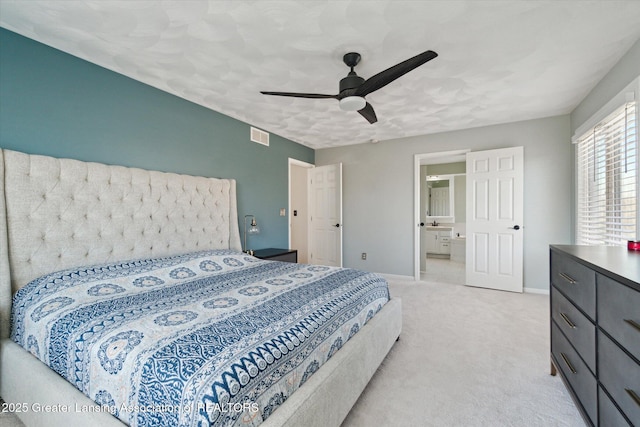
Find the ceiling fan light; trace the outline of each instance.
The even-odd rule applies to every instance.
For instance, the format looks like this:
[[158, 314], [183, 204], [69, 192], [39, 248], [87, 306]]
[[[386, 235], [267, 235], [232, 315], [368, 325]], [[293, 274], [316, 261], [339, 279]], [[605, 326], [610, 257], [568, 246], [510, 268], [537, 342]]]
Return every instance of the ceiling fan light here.
[[347, 96], [349, 97], [342, 98], [339, 102], [340, 108], [345, 111], [356, 111], [360, 110], [364, 108], [366, 104], [365, 98], [358, 96]]

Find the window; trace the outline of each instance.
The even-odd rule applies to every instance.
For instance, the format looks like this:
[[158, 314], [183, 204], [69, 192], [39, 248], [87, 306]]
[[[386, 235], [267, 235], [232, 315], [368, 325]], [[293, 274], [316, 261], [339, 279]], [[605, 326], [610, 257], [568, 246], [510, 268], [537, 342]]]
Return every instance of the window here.
[[577, 244], [594, 245], [626, 245], [626, 240], [635, 240], [638, 221], [638, 144], [635, 102], [627, 102], [591, 129], [578, 138], [576, 149], [577, 193], [576, 222], [577, 226], [576, 235]]

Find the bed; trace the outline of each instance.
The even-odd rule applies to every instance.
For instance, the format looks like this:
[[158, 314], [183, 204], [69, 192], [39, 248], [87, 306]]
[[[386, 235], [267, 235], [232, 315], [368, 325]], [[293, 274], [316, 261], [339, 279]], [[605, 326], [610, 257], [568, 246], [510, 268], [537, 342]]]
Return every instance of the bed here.
[[[207, 425], [211, 422], [266, 426], [323, 426], [340, 424], [399, 335], [401, 330], [401, 301], [393, 298], [384, 303], [378, 276], [354, 270], [290, 264], [260, 260], [241, 253], [234, 180], [196, 177], [27, 154], [2, 149], [0, 159], [0, 395], [27, 425], [122, 425], [122, 420], [135, 425]], [[249, 310], [264, 310], [261, 319], [277, 309], [276, 298], [291, 299], [292, 294], [314, 294], [316, 299], [342, 308], [333, 311], [350, 321], [342, 325], [323, 329], [326, 340], [312, 348], [313, 335], [282, 313], [266, 324], [254, 323], [254, 329], [270, 332], [269, 339], [283, 333], [269, 330], [277, 320], [289, 327], [288, 339], [278, 343], [285, 346], [275, 353], [284, 360], [289, 347], [309, 347], [308, 353], [321, 352], [326, 360], [319, 369], [300, 356], [287, 359], [292, 371], [276, 381], [273, 372], [263, 375], [262, 368], [267, 365], [261, 358], [242, 375], [231, 361], [214, 363], [218, 377], [250, 383], [254, 377], [284, 387], [293, 377], [300, 387], [282, 400], [265, 393], [259, 408], [246, 408], [224, 419], [204, 410], [187, 420], [179, 417], [153, 418], [154, 408], [132, 411], [131, 419], [112, 412], [116, 394], [130, 395], [130, 389], [120, 384], [149, 374], [143, 363], [128, 371], [123, 360], [132, 360], [139, 343], [150, 339], [158, 330], [185, 323], [192, 333], [213, 326], [206, 313], [211, 313], [219, 328], [223, 309], [230, 311], [225, 323], [241, 329], [248, 324], [236, 310], [244, 298]], [[93, 357], [78, 350], [74, 354], [78, 360], [64, 360], [65, 354], [42, 348], [57, 334], [24, 332], [30, 323], [42, 321], [60, 329], [61, 321], [52, 321], [49, 312], [71, 310], [73, 295], [63, 293], [80, 285], [85, 299], [76, 310], [94, 313], [116, 298], [121, 301], [146, 300], [150, 294], [164, 293], [165, 310], [152, 315], [154, 326], [146, 333], [123, 329], [104, 336]], [[79, 366], [82, 358], [99, 360], [104, 371], [112, 371], [112, 389], [91, 388], [88, 372], [101, 369]], [[147, 401], [158, 405], [157, 410], [165, 415], [175, 403], [156, 389], [149, 391]], [[348, 293], [358, 294], [359, 310], [346, 311], [357, 303], [336, 303]], [[11, 328], [12, 299], [26, 294], [32, 305], [20, 301], [13, 310], [16, 320]], [[258, 344], [248, 339], [256, 334], [239, 339], [236, 344], [248, 352]], [[303, 319], [309, 319], [314, 309], [302, 302], [296, 307]], [[215, 298], [203, 296], [212, 289], [188, 288], [198, 281], [216, 289]], [[212, 402], [241, 402], [226, 396], [221, 388]], [[77, 346], [89, 340], [85, 333], [68, 338]], [[340, 287], [351, 280], [360, 284], [356, 293]], [[46, 352], [53, 361], [53, 370], [38, 359]], [[120, 271], [123, 263], [134, 269], [131, 278]], [[53, 291], [47, 305], [36, 303], [43, 295]], [[254, 278], [251, 284], [239, 276], [239, 269]], [[166, 371], [156, 368], [156, 378], [167, 379]], [[145, 304], [130, 309], [131, 314], [144, 311]], [[107, 301], [85, 300], [105, 294]], [[66, 330], [75, 331], [75, 323], [66, 322]], [[363, 288], [372, 288], [373, 296], [365, 296]], [[335, 277], [343, 277], [344, 283], [331, 283]], [[125, 317], [119, 305], [112, 312]], [[99, 282], [89, 282], [86, 276], [94, 276]], [[139, 395], [144, 386], [134, 383]], [[327, 286], [326, 294], [319, 294], [321, 286]], [[226, 370], [234, 366], [232, 379]], [[225, 391], [235, 387], [228, 381]], [[168, 307], [171, 300], [180, 308]], [[94, 321], [99, 315], [84, 316]], [[79, 390], [84, 388], [93, 400]]]

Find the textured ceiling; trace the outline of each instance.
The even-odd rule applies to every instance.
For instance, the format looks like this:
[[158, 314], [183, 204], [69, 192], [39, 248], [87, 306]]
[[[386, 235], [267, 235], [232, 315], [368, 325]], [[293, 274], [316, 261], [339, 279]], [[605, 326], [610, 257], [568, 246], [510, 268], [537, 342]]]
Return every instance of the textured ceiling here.
[[[426, 134], [569, 113], [640, 36], [640, 1], [276, 1], [20, 1], [0, 0], [0, 22], [1, 26], [150, 85], [313, 148], [321, 148]], [[362, 53], [362, 60], [355, 70], [365, 78], [430, 48], [440, 56], [367, 97], [377, 112], [378, 122], [371, 125], [356, 112], [343, 112], [333, 99], [297, 99], [260, 95], [261, 90], [337, 94], [339, 80], [349, 72], [341, 57], [350, 50]]]

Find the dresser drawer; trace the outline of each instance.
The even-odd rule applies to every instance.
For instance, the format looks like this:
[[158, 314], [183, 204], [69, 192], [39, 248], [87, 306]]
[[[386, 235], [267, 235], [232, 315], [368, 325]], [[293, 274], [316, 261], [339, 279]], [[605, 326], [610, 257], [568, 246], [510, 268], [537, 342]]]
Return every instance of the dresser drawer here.
[[596, 289], [595, 272], [589, 268], [569, 258], [551, 251], [551, 282], [592, 319], [595, 319], [595, 301]]
[[597, 275], [598, 313], [598, 325], [603, 329], [630, 353], [640, 359], [640, 293], [622, 284], [599, 274]]
[[569, 340], [594, 374], [596, 370], [596, 329], [594, 324], [583, 314], [566, 298], [552, 286], [551, 305], [551, 316], [559, 328]]
[[626, 420], [607, 395], [600, 386], [598, 390], [599, 404], [598, 411], [599, 425], [605, 427], [627, 427], [632, 426]]
[[632, 396], [633, 392], [640, 401], [640, 365], [638, 364], [626, 354], [612, 341], [602, 333], [600, 332], [598, 336], [598, 373], [600, 382], [620, 408], [625, 415], [631, 420], [640, 420], [640, 402]]
[[595, 378], [567, 340], [562, 334], [555, 323], [552, 321], [551, 332], [551, 348], [552, 354], [555, 360], [555, 364], [560, 370], [564, 378], [566, 379], [590, 420], [593, 425], [597, 420], [597, 384]]

